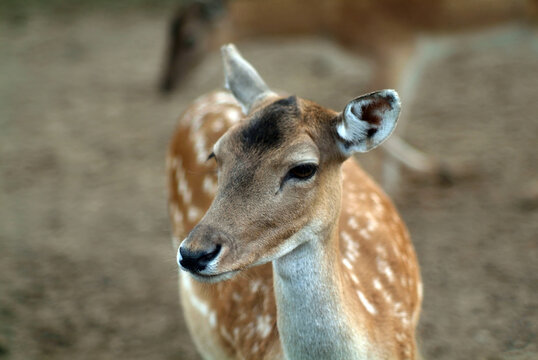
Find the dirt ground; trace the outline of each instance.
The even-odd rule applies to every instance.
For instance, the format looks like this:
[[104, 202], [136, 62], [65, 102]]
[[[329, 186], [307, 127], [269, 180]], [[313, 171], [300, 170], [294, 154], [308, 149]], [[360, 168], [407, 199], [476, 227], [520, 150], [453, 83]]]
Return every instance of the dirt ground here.
[[[165, 14], [134, 12], [54, 18], [36, 16], [24, 24], [0, 24], [0, 359], [197, 359], [178, 305], [175, 252], [171, 245], [165, 198], [164, 155], [178, 115], [192, 99], [223, 83], [218, 54], [209, 57], [172, 96], [162, 98], [156, 93], [157, 77], [164, 45]], [[538, 179], [538, 42], [536, 33], [502, 33], [490, 44], [463, 44], [428, 65], [420, 79], [414, 104], [404, 104], [410, 120], [404, 137], [421, 149], [451, 161], [471, 161], [479, 176], [447, 186], [406, 175], [396, 202], [411, 231], [421, 265], [426, 295], [418, 334], [425, 359], [538, 359], [538, 211], [535, 205], [521, 200], [526, 188]], [[344, 52], [328, 41], [318, 39], [241, 45], [244, 55], [256, 65], [270, 85], [339, 109], [365, 86], [369, 74], [367, 63]]]

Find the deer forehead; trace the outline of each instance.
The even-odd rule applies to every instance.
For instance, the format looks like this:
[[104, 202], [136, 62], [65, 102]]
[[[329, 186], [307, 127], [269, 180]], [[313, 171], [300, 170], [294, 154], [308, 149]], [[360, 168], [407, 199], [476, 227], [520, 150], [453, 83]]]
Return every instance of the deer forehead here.
[[[304, 161], [318, 162], [320, 155], [319, 142], [321, 123], [328, 118], [334, 118], [334, 114], [318, 106], [313, 108], [310, 102], [298, 98], [294, 96], [290, 96], [259, 107], [241, 123], [232, 128], [217, 141], [213, 149], [214, 153], [221, 158], [231, 157], [242, 160], [246, 158], [251, 162], [265, 160], [269, 163], [273, 162], [289, 164]], [[326, 127], [330, 121], [325, 121]]]

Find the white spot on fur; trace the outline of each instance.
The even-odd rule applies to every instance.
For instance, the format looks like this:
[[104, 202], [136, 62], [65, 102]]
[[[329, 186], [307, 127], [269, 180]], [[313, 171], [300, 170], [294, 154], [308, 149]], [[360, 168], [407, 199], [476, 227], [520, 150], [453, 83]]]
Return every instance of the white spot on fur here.
[[253, 280], [249, 282], [250, 290], [252, 293], [256, 293], [260, 287], [262, 283], [261, 280]]
[[241, 120], [242, 116], [241, 112], [236, 108], [230, 108], [226, 110], [225, 115], [229, 123], [233, 124]]
[[392, 283], [394, 280], [394, 274], [387, 261], [384, 260], [377, 256], [376, 260], [377, 268], [379, 272], [385, 274], [388, 280]]
[[352, 264], [350, 263], [348, 259], [344, 258], [343, 260], [342, 258], [342, 264], [343, 262], [344, 266], [350, 270], [354, 269], [353, 268]]
[[348, 243], [353, 243], [353, 239], [347, 232], [343, 231], [340, 234], [344, 241], [346, 241]]
[[362, 228], [359, 232], [359, 235], [365, 239], [369, 239], [371, 238], [370, 234], [366, 228]]
[[382, 286], [380, 280], [377, 278], [376, 277], [373, 281], [374, 288], [377, 290], [381, 290], [382, 288]]
[[188, 210], [188, 212], [187, 216], [189, 221], [192, 222], [193, 222], [200, 218], [202, 214], [202, 211], [198, 208], [194, 206], [190, 206]]
[[258, 316], [257, 319], [256, 328], [257, 332], [262, 338], [266, 338], [271, 332], [272, 326], [271, 321], [272, 319], [270, 315], [265, 315], [261, 316]]
[[203, 191], [209, 195], [213, 195], [216, 193], [217, 189], [217, 185], [214, 180], [211, 176], [206, 176], [203, 181], [202, 186]]
[[368, 231], [372, 232], [373, 231], [379, 226], [377, 219], [369, 212], [368, 211], [365, 215], [368, 221], [367, 223], [367, 227]]
[[207, 142], [205, 137], [203, 133], [201, 132], [195, 132], [193, 138], [194, 149], [196, 154], [197, 160], [199, 164], [205, 163], [209, 154], [207, 147]]
[[369, 312], [373, 315], [377, 314], [377, 311], [373, 305], [373, 304], [370, 303], [363, 293], [359, 290], [357, 290], [357, 293], [360, 300], [368, 312]]
[[242, 300], [242, 296], [237, 292], [233, 292], [232, 295], [232, 299], [237, 302], [240, 302]]
[[183, 201], [186, 205], [190, 204], [192, 197], [192, 193], [188, 185], [187, 178], [186, 180], [185, 174], [181, 166], [180, 162], [176, 170], [176, 178], [177, 182], [178, 192], [181, 197]]
[[379, 245], [376, 245], [376, 251], [382, 258], [386, 258], [387, 256], [387, 252], [386, 248], [381, 245], [377, 244]]
[[357, 252], [353, 251], [347, 251], [346, 254], [346, 256], [350, 261], [355, 262], [357, 258], [358, 254]]
[[209, 315], [209, 323], [211, 327], [211, 328], [215, 328], [217, 324], [217, 320], [215, 311], [211, 311]]
[[357, 230], [359, 226], [355, 217], [350, 217], [348, 221], [348, 224], [352, 229]]
[[351, 273], [350, 275], [351, 279], [355, 284], [359, 284], [359, 280], [355, 274]]
[[393, 301], [391, 294], [387, 291], [383, 291], [383, 296], [386, 302], [388, 303], [392, 303]]
[[403, 325], [407, 327], [410, 323], [409, 319], [409, 315], [403, 308], [403, 306], [401, 302], [396, 302], [394, 305], [394, 315], [401, 319], [402, 325]]
[[372, 193], [371, 192], [370, 197], [374, 203], [374, 212], [379, 213], [380, 213], [384, 212], [384, 208], [381, 202], [381, 200], [378, 194], [374, 193]]
[[359, 254], [359, 247], [360, 249], [359, 243], [355, 242], [351, 242], [347, 244], [348, 251], [354, 253], [357, 257]]

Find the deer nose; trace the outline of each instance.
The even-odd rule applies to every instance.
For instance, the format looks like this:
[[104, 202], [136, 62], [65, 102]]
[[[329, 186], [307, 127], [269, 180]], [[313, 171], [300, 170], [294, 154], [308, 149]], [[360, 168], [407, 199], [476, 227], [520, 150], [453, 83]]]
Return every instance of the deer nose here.
[[222, 247], [220, 244], [216, 244], [212, 249], [208, 250], [204, 250], [192, 251], [182, 246], [179, 249], [181, 260], [179, 260], [179, 264], [184, 268], [192, 272], [199, 272], [204, 270], [210, 262], [216, 258], [220, 252]]

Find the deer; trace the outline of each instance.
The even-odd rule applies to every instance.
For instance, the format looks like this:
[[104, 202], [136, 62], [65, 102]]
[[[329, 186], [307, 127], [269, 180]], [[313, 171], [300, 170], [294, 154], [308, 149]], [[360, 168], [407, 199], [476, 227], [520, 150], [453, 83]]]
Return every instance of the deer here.
[[[173, 16], [169, 28], [165, 60], [160, 82], [160, 89], [165, 93], [171, 92], [177, 85], [201, 60], [208, 52], [218, 49], [221, 43], [254, 40], [262, 38], [283, 38], [313, 36], [323, 36], [331, 39], [349, 53], [360, 55], [369, 60], [373, 68], [367, 91], [382, 88], [396, 88], [407, 104], [412, 104], [421, 72], [438, 50], [420, 44], [424, 36], [453, 35], [517, 21], [522, 23], [533, 22], [538, 18], [538, 0], [507, 0], [469, 1], [461, 0], [439, 1], [417, 0], [408, 1], [394, 0], [232, 0], [192, 0], [184, 3]], [[401, 119], [398, 133], [382, 146], [381, 176], [384, 189], [391, 194], [397, 195], [401, 176], [401, 166], [422, 177], [437, 179], [443, 183], [451, 183], [456, 179], [471, 176], [475, 165], [451, 163], [420, 151], [402, 139], [406, 119]]]
[[408, 231], [391, 200], [350, 156], [370, 151], [388, 138], [396, 126], [401, 107], [397, 92], [393, 90], [376, 91], [351, 100], [340, 113], [294, 95], [279, 94], [271, 90], [253, 66], [245, 60], [233, 44], [222, 46], [226, 88], [201, 96], [185, 110], [172, 137], [166, 159], [169, 197], [169, 213], [179, 272], [180, 298], [186, 323], [197, 350], [206, 359], [419, 359], [415, 335], [420, 313], [423, 291], [418, 262]]
[[392, 85], [407, 90], [405, 82], [411, 82], [417, 74], [405, 76], [406, 72], [414, 70], [413, 56], [417, 48], [417, 40], [424, 35], [456, 35], [510, 22], [532, 23], [536, 21], [538, 13], [538, 0], [494, 0], [469, 2], [463, 0], [441, 1], [414, 0], [409, 2], [397, 0], [268, 0], [191, 0], [183, 3], [173, 15], [169, 26], [165, 60], [160, 80], [160, 88], [164, 93], [174, 90], [178, 84], [203, 57], [226, 41], [237, 43], [241, 41], [272, 37], [281, 38], [312, 36], [328, 36], [347, 51], [371, 58], [374, 72], [368, 91]]

